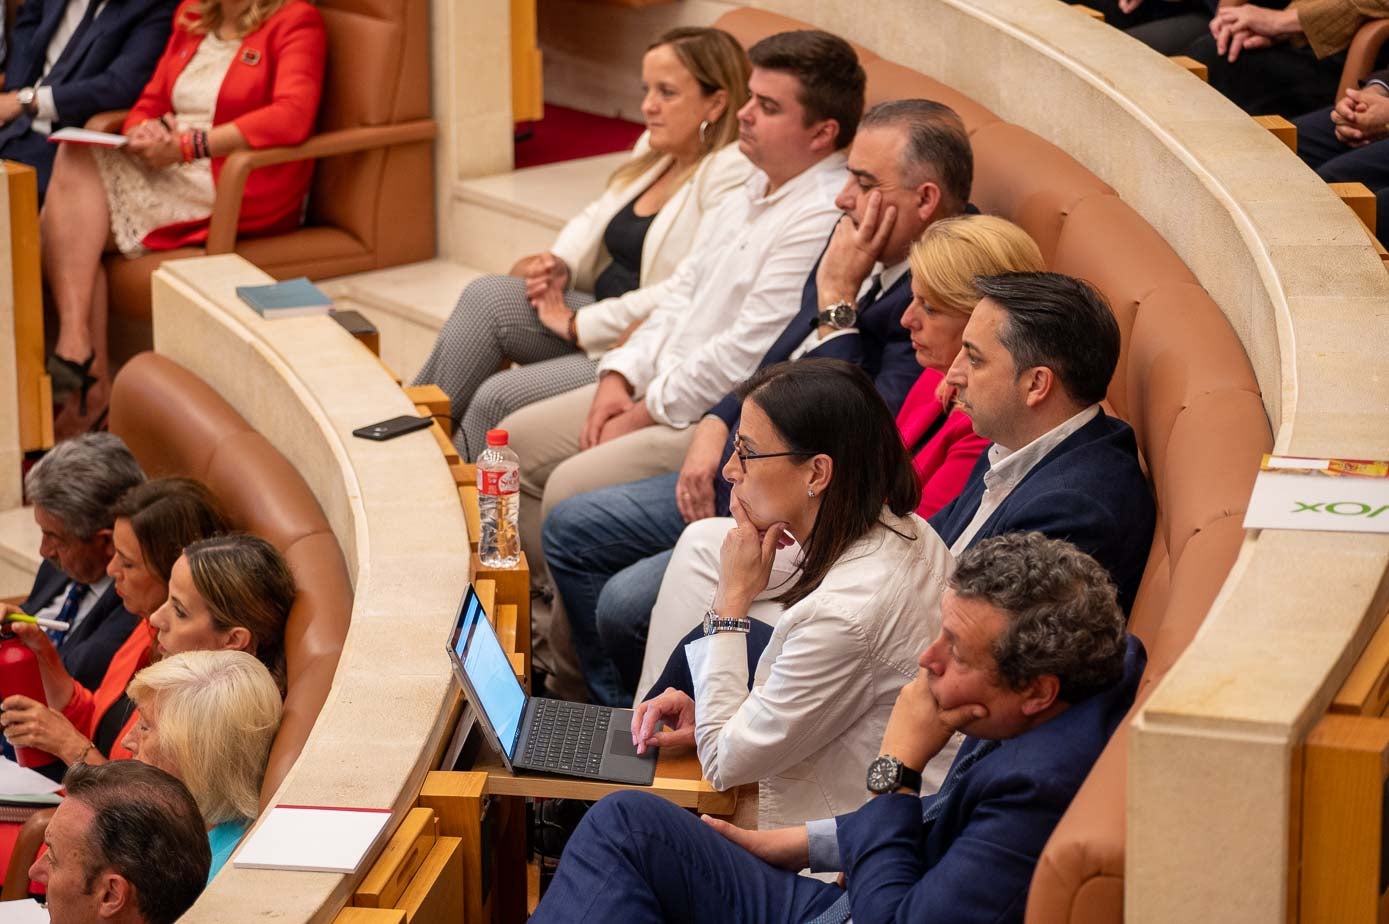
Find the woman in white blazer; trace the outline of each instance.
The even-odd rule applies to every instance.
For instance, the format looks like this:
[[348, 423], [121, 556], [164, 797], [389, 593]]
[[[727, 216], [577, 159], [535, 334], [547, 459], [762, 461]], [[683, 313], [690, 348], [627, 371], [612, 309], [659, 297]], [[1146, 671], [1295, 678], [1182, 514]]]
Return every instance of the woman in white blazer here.
[[[718, 790], [759, 782], [758, 825], [762, 828], [782, 827], [853, 811], [867, 799], [862, 770], [876, 757], [898, 690], [917, 675], [917, 658], [940, 630], [939, 604], [953, 563], [947, 547], [916, 513], [921, 487], [891, 415], [865, 372], [843, 361], [811, 358], [766, 367], [738, 389], [744, 399], [734, 453], [723, 470], [733, 487], [731, 505], [735, 523], [723, 542], [718, 586], [707, 614], [689, 613], [692, 626], [703, 616], [703, 630], [672, 656], [687, 659], [692, 693], [672, 687], [636, 707], [632, 723], [633, 742], [640, 752], [649, 746], [695, 745], [704, 775]], [[801, 548], [796, 569], [782, 580], [776, 601], [785, 608], [773, 630], [748, 618], [754, 600], [767, 589], [778, 549], [795, 540]], [[769, 633], [771, 637], [753, 667], [749, 653]]]
[[[753, 167], [737, 149], [737, 112], [746, 100], [749, 66], [743, 49], [728, 33], [710, 28], [671, 29], [646, 51], [642, 64], [644, 133], [635, 146], [632, 159], [615, 172], [602, 196], [566, 225], [549, 251], [519, 260], [507, 276], [484, 276], [467, 285], [414, 383], [439, 385], [452, 399], [456, 448], [470, 461], [485, 447], [485, 432], [515, 409], [593, 381], [597, 359], [662, 300], [662, 285], [693, 246], [702, 217], [749, 178]], [[498, 372], [505, 359], [525, 365]]]

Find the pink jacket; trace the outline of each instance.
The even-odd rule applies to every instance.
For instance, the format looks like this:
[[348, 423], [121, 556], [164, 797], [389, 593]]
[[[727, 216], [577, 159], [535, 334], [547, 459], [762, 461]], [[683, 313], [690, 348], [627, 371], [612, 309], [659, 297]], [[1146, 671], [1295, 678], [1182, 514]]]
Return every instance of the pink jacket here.
[[990, 442], [975, 434], [969, 417], [960, 410], [949, 410], [937, 394], [944, 377], [937, 371], [925, 369], [908, 394], [896, 419], [904, 443], [910, 451], [942, 414], [948, 414], [940, 428], [914, 453], [913, 464], [922, 484], [922, 497], [916, 513], [927, 519], [954, 499], [963, 488], [978, 458]]

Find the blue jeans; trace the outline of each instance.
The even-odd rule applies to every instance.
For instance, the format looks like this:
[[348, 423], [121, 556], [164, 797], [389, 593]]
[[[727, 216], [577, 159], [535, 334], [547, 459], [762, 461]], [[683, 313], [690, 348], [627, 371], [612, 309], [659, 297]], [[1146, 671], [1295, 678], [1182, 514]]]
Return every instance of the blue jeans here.
[[625, 791], [605, 797], [588, 812], [566, 846], [553, 882], [530, 921], [534, 924], [554, 922], [679, 922], [804, 922], [819, 915], [844, 893], [839, 887], [770, 866], [709, 828], [692, 814], [648, 793]]
[[551, 578], [564, 603], [574, 644], [593, 701], [623, 708], [632, 704], [639, 679], [650, 617], [672, 549], [686, 525], [675, 502], [676, 474], [669, 474], [585, 493], [565, 500], [551, 511], [542, 528], [542, 542]]

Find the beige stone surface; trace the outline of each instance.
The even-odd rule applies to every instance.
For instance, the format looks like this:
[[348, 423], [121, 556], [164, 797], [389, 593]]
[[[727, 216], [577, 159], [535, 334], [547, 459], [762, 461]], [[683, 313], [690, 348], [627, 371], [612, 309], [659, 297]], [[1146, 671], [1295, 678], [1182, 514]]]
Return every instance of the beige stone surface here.
[[[413, 801], [433, 753], [448, 730], [442, 727], [454, 686], [443, 643], [468, 577], [467, 537], [452, 480], [434, 441], [424, 431], [382, 444], [353, 438], [350, 430], [381, 418], [413, 412], [409, 403], [371, 355], [328, 317], [265, 321], [237, 300], [234, 287], [268, 281], [263, 273], [233, 255], [167, 263], [155, 278], [155, 348], [205, 378], [294, 464], [316, 494], [345, 550], [356, 591], [350, 632], [331, 693], [302, 754], [274, 799], [282, 802], [404, 809]], [[282, 921], [329, 921], [350, 893], [349, 876], [242, 870], [228, 865], [185, 920], [214, 922], [270, 917]]]
[[33, 518], [32, 507], [16, 507], [0, 513], [0, 597], [27, 596], [41, 561], [38, 550], [41, 539], [41, 533]]

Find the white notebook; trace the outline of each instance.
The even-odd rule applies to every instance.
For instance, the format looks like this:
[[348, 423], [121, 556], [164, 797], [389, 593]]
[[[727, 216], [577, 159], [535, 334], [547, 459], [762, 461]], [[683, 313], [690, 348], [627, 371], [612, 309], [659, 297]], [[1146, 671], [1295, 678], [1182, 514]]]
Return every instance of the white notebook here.
[[385, 809], [356, 809], [307, 806], [275, 805], [241, 847], [232, 860], [235, 867], [349, 873], [355, 871], [390, 820], [390, 811]]
[[120, 134], [101, 132], [78, 128], [70, 127], [52, 132], [47, 139], [52, 143], [64, 142], [107, 147], [122, 147], [128, 143], [129, 139], [125, 136]]

